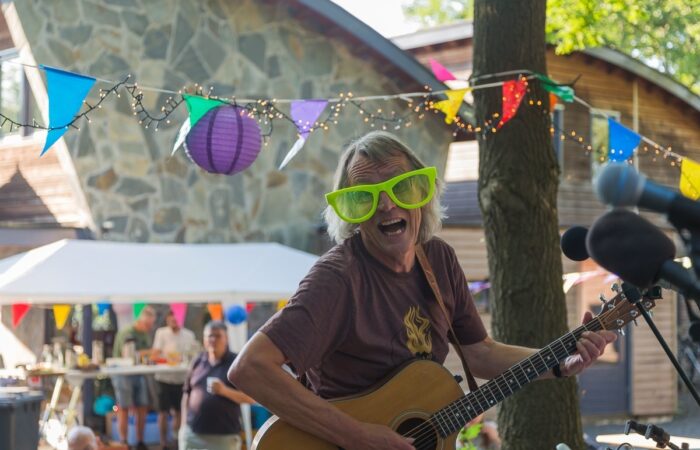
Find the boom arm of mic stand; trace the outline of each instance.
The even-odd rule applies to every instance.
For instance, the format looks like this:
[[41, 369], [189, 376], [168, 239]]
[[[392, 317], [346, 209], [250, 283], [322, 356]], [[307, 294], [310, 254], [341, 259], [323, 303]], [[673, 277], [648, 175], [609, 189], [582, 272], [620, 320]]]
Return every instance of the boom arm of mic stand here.
[[700, 396], [695, 387], [683, 370], [675, 356], [656, 326], [649, 314], [642, 304], [642, 295], [637, 288], [627, 283], [623, 283], [622, 288], [626, 299], [631, 303], [636, 306], [647, 323], [669, 359], [684, 382], [700, 408]]

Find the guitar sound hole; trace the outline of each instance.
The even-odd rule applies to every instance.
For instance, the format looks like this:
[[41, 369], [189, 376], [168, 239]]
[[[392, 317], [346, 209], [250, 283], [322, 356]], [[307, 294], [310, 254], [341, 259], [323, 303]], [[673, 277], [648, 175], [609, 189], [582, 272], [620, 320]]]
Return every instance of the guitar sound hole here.
[[438, 443], [438, 435], [436, 431], [426, 420], [418, 418], [411, 418], [401, 423], [396, 430], [398, 434], [408, 437], [414, 438], [413, 446], [418, 450], [436, 450]]

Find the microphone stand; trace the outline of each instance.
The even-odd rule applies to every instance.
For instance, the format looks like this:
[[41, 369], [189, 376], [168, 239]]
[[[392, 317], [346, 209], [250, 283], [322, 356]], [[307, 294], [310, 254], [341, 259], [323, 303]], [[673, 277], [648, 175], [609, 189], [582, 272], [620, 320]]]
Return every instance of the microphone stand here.
[[675, 356], [669, 347], [645, 308], [642, 303], [643, 299], [649, 301], [648, 293], [646, 290], [644, 296], [640, 293], [639, 289], [628, 283], [622, 282], [622, 289], [625, 299], [635, 306], [636, 306], [642, 316], [645, 320], [676, 370], [700, 408], [700, 395], [693, 384], [683, 370]]

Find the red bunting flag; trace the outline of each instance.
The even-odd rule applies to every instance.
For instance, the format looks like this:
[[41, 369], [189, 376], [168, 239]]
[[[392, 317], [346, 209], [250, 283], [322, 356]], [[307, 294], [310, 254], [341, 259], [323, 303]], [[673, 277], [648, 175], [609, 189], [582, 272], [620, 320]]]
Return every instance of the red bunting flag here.
[[31, 305], [23, 303], [17, 304], [12, 304], [12, 322], [13, 328], [17, 328], [17, 327], [24, 317], [28, 311]]
[[505, 82], [502, 87], [502, 117], [496, 128], [499, 129], [513, 117], [514, 117], [521, 102], [524, 97], [527, 87], [527, 80], [523, 79], [511, 80]]

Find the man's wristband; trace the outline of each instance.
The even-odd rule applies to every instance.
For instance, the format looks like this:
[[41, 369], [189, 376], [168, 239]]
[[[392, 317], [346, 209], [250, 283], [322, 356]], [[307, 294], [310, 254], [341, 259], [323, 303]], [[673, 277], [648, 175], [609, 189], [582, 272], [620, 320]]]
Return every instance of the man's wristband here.
[[567, 378], [562, 374], [560, 364], [556, 364], [552, 369], [553, 374], [555, 378]]

